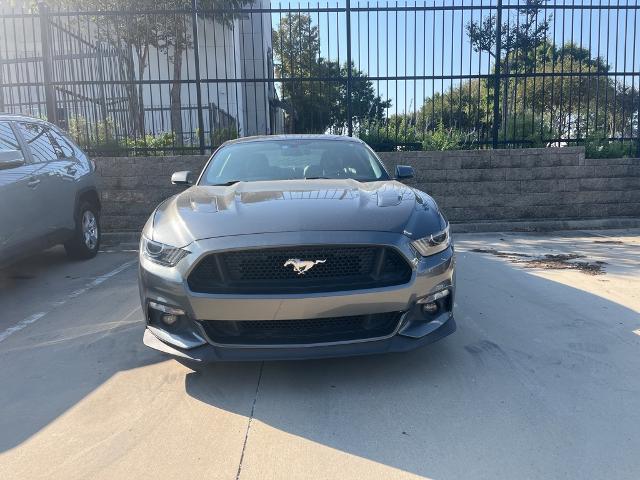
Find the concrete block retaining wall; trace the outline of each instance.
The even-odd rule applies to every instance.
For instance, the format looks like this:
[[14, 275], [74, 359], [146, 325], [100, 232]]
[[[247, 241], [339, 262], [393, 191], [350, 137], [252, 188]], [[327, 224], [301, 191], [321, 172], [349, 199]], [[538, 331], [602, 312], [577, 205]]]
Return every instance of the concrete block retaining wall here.
[[585, 159], [582, 147], [571, 148], [434, 152], [396, 152], [379, 154], [390, 170], [398, 164], [412, 165], [416, 171], [416, 178], [406, 182], [432, 195], [452, 222], [523, 221], [580, 219], [622, 217], [640, 217], [640, 159]]
[[[519, 222], [520, 229], [529, 222], [548, 220], [583, 220], [607, 218], [640, 218], [640, 159], [585, 159], [583, 149], [578, 147], [551, 149], [487, 150], [432, 152], [386, 152], [379, 155], [391, 172], [400, 164], [413, 166], [417, 176], [406, 183], [429, 193], [435, 198], [452, 223]], [[105, 231], [135, 231], [141, 229], [153, 208], [164, 199], [181, 190], [170, 184], [171, 172], [188, 169], [198, 174], [207, 159], [204, 155], [167, 157], [97, 158], [96, 163], [102, 180], [103, 226]]]

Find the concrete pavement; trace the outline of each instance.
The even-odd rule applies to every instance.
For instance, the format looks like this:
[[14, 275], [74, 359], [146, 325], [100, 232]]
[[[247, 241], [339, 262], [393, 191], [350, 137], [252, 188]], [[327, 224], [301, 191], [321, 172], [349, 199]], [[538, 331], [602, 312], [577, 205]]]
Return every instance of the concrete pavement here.
[[[84, 263], [67, 262], [62, 251], [53, 249], [0, 273], [0, 478], [219, 478], [223, 479], [338, 478], [528, 479], [539, 478], [585, 479], [590, 478], [637, 479], [640, 475], [640, 408], [640, 336], [633, 332], [640, 329], [640, 231], [574, 232], [559, 235], [491, 234], [457, 236], [458, 260], [457, 333], [441, 342], [407, 354], [297, 362], [216, 364], [197, 374], [141, 345], [143, 326], [137, 291], [134, 252], [110, 252]], [[524, 262], [566, 252], [584, 256], [572, 261], [601, 262], [604, 274], [594, 276], [575, 269], [538, 269]]]

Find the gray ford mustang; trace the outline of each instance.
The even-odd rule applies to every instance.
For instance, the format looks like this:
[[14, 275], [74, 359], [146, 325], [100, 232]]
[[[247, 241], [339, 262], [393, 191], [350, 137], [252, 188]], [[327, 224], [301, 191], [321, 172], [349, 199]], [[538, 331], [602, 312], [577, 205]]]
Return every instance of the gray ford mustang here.
[[[211, 157], [195, 184], [189, 172], [174, 173], [172, 183], [193, 186], [161, 203], [153, 213], [142, 231], [139, 277], [141, 300], [147, 324], [143, 343], [194, 367], [215, 360], [255, 360], [315, 358], [405, 351], [435, 341], [454, 332], [455, 256], [448, 223], [432, 198], [391, 178], [373, 151], [358, 139], [323, 135], [248, 137], [224, 144]], [[413, 168], [398, 166], [395, 177], [399, 179], [413, 176]]]

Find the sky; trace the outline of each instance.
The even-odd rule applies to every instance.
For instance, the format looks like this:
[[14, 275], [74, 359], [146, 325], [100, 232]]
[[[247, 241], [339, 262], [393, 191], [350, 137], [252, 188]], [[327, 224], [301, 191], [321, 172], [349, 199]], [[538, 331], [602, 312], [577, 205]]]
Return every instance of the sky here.
[[[487, 74], [491, 72], [490, 55], [474, 52], [464, 28], [471, 21], [486, 17], [496, 11], [497, 0], [488, 0], [382, 1], [360, 1], [352, 0], [351, 9], [400, 7], [401, 10], [379, 11], [353, 11], [351, 18], [352, 57], [356, 66], [373, 77], [399, 76], [466, 75]], [[591, 50], [593, 57], [600, 56], [611, 66], [612, 71], [633, 73], [640, 71], [640, 30], [637, 26], [640, 15], [640, 3], [636, 0], [591, 0], [587, 1], [549, 0], [546, 11], [551, 17], [551, 26], [548, 36], [558, 44], [573, 42]], [[445, 91], [459, 80], [422, 80], [374, 81], [378, 93], [394, 102], [389, 114], [411, 111], [435, 92]], [[346, 14], [342, 12], [312, 12], [313, 24], [318, 25], [322, 57], [346, 62]], [[345, 8], [346, 0], [330, 2], [294, 1], [288, 2], [271, 1], [271, 8]], [[503, 0], [503, 22], [517, 23], [517, 0]], [[627, 86], [640, 87], [640, 76], [626, 75], [624, 81]], [[273, 13], [272, 18], [274, 27], [286, 13]], [[413, 6], [435, 8], [431, 10], [412, 10]], [[451, 10], [455, 6], [462, 6], [466, 9]]]

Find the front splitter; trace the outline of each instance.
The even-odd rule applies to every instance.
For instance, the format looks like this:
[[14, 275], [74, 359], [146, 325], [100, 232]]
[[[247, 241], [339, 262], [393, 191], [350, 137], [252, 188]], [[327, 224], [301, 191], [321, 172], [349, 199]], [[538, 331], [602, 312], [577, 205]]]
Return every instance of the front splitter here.
[[407, 351], [435, 342], [455, 332], [456, 328], [456, 323], [452, 315], [449, 319], [432, 332], [420, 338], [411, 338], [399, 334], [386, 339], [330, 345], [285, 347], [272, 348], [266, 347], [241, 347], [205, 345], [191, 349], [181, 349], [170, 345], [157, 338], [149, 329], [145, 330], [143, 341], [149, 347], [172, 356], [177, 360], [194, 367], [209, 363], [221, 361], [256, 361], [279, 360], [298, 360], [343, 357]]

